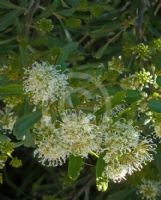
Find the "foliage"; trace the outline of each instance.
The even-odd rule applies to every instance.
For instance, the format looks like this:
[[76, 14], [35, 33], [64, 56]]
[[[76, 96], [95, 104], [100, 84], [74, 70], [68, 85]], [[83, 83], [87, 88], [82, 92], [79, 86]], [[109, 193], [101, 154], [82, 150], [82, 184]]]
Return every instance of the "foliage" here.
[[0, 132], [0, 200], [29, 200], [33, 199], [52, 200], [76, 199], [93, 200], [130, 200], [143, 198], [152, 200], [160, 198], [161, 162], [160, 152], [161, 126], [160, 122], [161, 118], [161, 57], [160, 2], [156, 1], [86, 0], [37, 0], [33, 1], [21, 0], [0, 0], [0, 7]]

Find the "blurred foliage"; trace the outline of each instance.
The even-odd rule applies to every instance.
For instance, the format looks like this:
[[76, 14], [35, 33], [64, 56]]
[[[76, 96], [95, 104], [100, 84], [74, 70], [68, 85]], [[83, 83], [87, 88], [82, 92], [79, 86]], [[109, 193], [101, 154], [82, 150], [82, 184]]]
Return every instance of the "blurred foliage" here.
[[[84, 164], [83, 171], [79, 171], [82, 167], [82, 160], [76, 160], [74, 163], [69, 160], [70, 165], [56, 168], [48, 167], [42, 167], [33, 157], [33, 136], [29, 129], [41, 118], [41, 111], [36, 111], [32, 112], [33, 108], [29, 104], [28, 99], [23, 95], [22, 80], [23, 68], [29, 66], [36, 61], [47, 61], [52, 64], [59, 65], [63, 70], [66, 69], [84, 73], [88, 73], [94, 77], [101, 76], [103, 84], [112, 98], [112, 107], [125, 102], [129, 105], [118, 115], [134, 119], [139, 118], [137, 122], [141, 127], [146, 117], [144, 106], [154, 112], [155, 123], [160, 122], [161, 103], [159, 87], [161, 86], [161, 15], [160, 11], [161, 5], [160, 1], [136, 0], [134, 1], [107, 0], [0, 0], [0, 109], [4, 114], [5, 104], [13, 105], [13, 111], [19, 118], [15, 120], [14, 127], [14, 135], [8, 130], [4, 133], [4, 127], [1, 127], [0, 138], [0, 167], [1, 171], [0, 178], [0, 198], [2, 200], [132, 200], [136, 199], [136, 189], [142, 178], [161, 179], [161, 145], [158, 145], [157, 153], [153, 162], [149, 164], [141, 171], [135, 173], [125, 181], [116, 184], [109, 182], [110, 186], [106, 192], [98, 192], [95, 185], [103, 191], [107, 189], [106, 178], [99, 176], [103, 164], [99, 158], [95, 167], [96, 160], [90, 157]], [[137, 83], [135, 78], [126, 79], [129, 75], [144, 69], [150, 71], [153, 76], [157, 76], [157, 87], [151, 86], [143, 92], [139, 90], [140, 82], [135, 88], [131, 88], [132, 84], [132, 80]], [[73, 97], [73, 106], [78, 105], [83, 98], [81, 93], [79, 97]], [[0, 115], [0, 124], [5, 121], [7, 127], [12, 124]], [[146, 82], [149, 77], [138, 74], [139, 80]], [[73, 174], [69, 166], [75, 164], [80, 164], [73, 167], [78, 170]], [[101, 105], [101, 108], [97, 111], [98, 117], [102, 112], [105, 105]], [[72, 85], [81, 85], [81, 81], [73, 80]], [[139, 116], [136, 115], [139, 101], [139, 108], [143, 110]], [[142, 127], [145, 135], [151, 134], [150, 130], [147, 134], [146, 127]], [[77, 181], [71, 180], [67, 175], [67, 171], [74, 180], [80, 175]], [[86, 105], [86, 109], [90, 109], [90, 106]], [[90, 87], [87, 82], [86, 88]], [[145, 97], [142, 93], [146, 93]]]

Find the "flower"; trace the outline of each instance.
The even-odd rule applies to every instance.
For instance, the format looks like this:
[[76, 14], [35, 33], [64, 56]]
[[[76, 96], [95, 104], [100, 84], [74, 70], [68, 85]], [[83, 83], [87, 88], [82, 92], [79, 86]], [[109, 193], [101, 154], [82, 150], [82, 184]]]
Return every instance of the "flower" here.
[[15, 114], [11, 109], [6, 107], [4, 111], [0, 111], [0, 124], [2, 128], [2, 129], [12, 131], [13, 129], [13, 127], [17, 119], [17, 115], [16, 117]]
[[122, 73], [124, 68], [123, 63], [122, 57], [120, 56], [116, 57], [112, 57], [111, 61], [108, 62], [108, 69], [113, 71], [113, 70], [118, 72], [120, 75]]
[[151, 59], [151, 50], [150, 52], [149, 46], [142, 43], [139, 44], [133, 48], [132, 49], [132, 55], [133, 53], [136, 57], [136, 59], [140, 59], [144, 61], [149, 61], [147, 60]]
[[161, 127], [160, 123], [155, 123], [154, 126], [154, 130], [157, 137], [161, 138]]
[[153, 145], [151, 140], [146, 138], [140, 139], [140, 132], [132, 125], [132, 121], [127, 121], [124, 119], [121, 121], [113, 121], [113, 120], [109, 118], [105, 118], [102, 125], [103, 135], [104, 140], [102, 144], [102, 148], [104, 152], [104, 156], [103, 158], [105, 162], [107, 165], [105, 168], [104, 175], [115, 182], [118, 182], [124, 179], [126, 179], [126, 174], [131, 174], [135, 171], [140, 170], [143, 166], [143, 164], [145, 164], [153, 159], [153, 155], [152, 154], [155, 150], [155, 145]]
[[97, 126], [93, 123], [92, 122], [95, 118], [95, 116], [91, 114], [86, 114], [81, 111], [71, 110], [67, 110], [61, 114], [60, 130], [60, 134], [61, 140], [70, 152], [71, 154], [80, 156], [85, 157], [87, 157], [90, 152], [94, 151], [98, 151], [100, 144], [101, 138], [98, 134], [98, 130]]
[[103, 144], [103, 148], [104, 150], [108, 150], [110, 146], [110, 153], [112, 153], [112, 155], [115, 151], [122, 152], [128, 152], [131, 148], [136, 146], [138, 143], [139, 139], [139, 135], [140, 135], [139, 131], [134, 128], [132, 124], [134, 122], [130, 121], [127, 121], [124, 119], [118, 121], [114, 121], [110, 118], [107, 117], [103, 119], [103, 122], [101, 126], [102, 131], [104, 140]]
[[155, 200], [160, 196], [161, 192], [161, 182], [151, 180], [147, 180], [143, 179], [145, 180], [142, 180], [141, 186], [140, 184], [138, 188], [137, 194], [141, 196], [142, 199], [153, 200]]
[[3, 101], [8, 109], [10, 109], [8, 108], [12, 109], [23, 102], [23, 100], [22, 96], [8, 96], [4, 98]]
[[101, 137], [97, 137], [98, 130], [96, 125], [92, 122], [95, 116], [91, 114], [86, 114], [81, 111], [71, 110], [65, 110], [60, 116], [62, 121], [56, 121], [54, 125], [48, 112], [43, 112], [41, 120], [38, 125], [36, 124], [33, 131], [36, 135], [36, 139], [35, 144], [36, 144], [36, 148], [33, 154], [38, 157], [40, 161], [43, 165], [52, 166], [56, 166], [61, 165], [65, 162], [69, 155], [74, 155], [83, 157], [87, 157], [89, 153], [93, 153], [93, 151], [98, 151], [100, 147]]
[[39, 31], [44, 34], [47, 33], [51, 32], [54, 27], [54, 25], [53, 25], [51, 20], [50, 19], [42, 18], [38, 21], [37, 20], [36, 26], [38, 30]]
[[125, 89], [130, 89], [128, 88], [135, 89], [139, 89], [141, 91], [145, 88], [149, 88], [150, 85], [154, 85], [152, 86], [157, 87], [156, 82], [156, 78], [154, 74], [154, 76], [148, 71], [146, 71], [143, 67], [143, 70], [142, 70], [122, 79], [121, 82], [121, 86]]
[[42, 165], [51, 166], [56, 166], [61, 165], [65, 163], [68, 156], [69, 156], [69, 152], [64, 148], [61, 141], [59, 137], [59, 133], [53, 124], [49, 124], [51, 125], [45, 126], [46, 125], [37, 126], [34, 130], [37, 136], [35, 143], [36, 144], [36, 148], [34, 151], [34, 156], [37, 156]]
[[25, 69], [24, 75], [25, 73], [24, 84], [24, 89], [25, 93], [29, 96], [33, 104], [37, 105], [39, 104], [45, 106], [56, 101], [63, 99], [67, 93], [68, 89], [68, 77], [66, 74], [62, 73], [53, 65], [49, 65], [48, 63], [44, 62], [40, 63], [36, 62], [32, 65], [32, 69]]
[[154, 48], [157, 52], [161, 52], [161, 39], [159, 37], [157, 40], [156, 38], [153, 42], [153, 46]]

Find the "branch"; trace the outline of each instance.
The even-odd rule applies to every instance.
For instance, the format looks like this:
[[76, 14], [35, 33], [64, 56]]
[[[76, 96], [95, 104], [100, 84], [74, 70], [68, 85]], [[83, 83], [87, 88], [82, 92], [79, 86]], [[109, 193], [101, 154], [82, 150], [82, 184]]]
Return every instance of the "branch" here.
[[141, 4], [138, 10], [138, 15], [136, 23], [136, 34], [139, 41], [143, 41], [143, 33], [142, 29], [143, 25], [144, 13], [146, 8], [149, 4], [149, 1], [147, 0], [141, 0]]
[[30, 29], [33, 19], [33, 17], [38, 8], [39, 8], [40, 0], [34, 0], [36, 1], [32, 0], [31, 1], [29, 7], [26, 13], [26, 36], [28, 37], [30, 34]]

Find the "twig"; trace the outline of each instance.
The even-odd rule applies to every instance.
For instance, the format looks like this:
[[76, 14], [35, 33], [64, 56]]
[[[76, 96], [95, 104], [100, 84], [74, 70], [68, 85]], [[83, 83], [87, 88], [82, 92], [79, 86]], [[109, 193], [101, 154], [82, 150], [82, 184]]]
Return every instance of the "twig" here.
[[160, 1], [156, 8], [154, 12], [154, 16], [156, 16], [159, 11], [161, 7], [161, 1]]
[[87, 182], [88, 183], [83, 186], [85, 187], [82, 187], [80, 191], [78, 193], [73, 199], [73, 200], [77, 200], [84, 192], [85, 195], [84, 200], [89, 200], [89, 196], [90, 188], [94, 183], [95, 179], [93, 178], [91, 179]]
[[26, 36], [28, 37], [30, 33], [30, 29], [33, 19], [33, 17], [35, 13], [40, 6], [39, 7], [40, 1], [41, 0], [34, 0], [36, 1], [32, 0], [31, 1], [29, 7], [26, 13]]
[[143, 41], [143, 33], [142, 29], [144, 16], [145, 8], [146, 10], [147, 5], [149, 5], [149, 1], [147, 0], [141, 0], [141, 6], [139, 7], [137, 20], [136, 23], [136, 34], [139, 40], [139, 41]]

